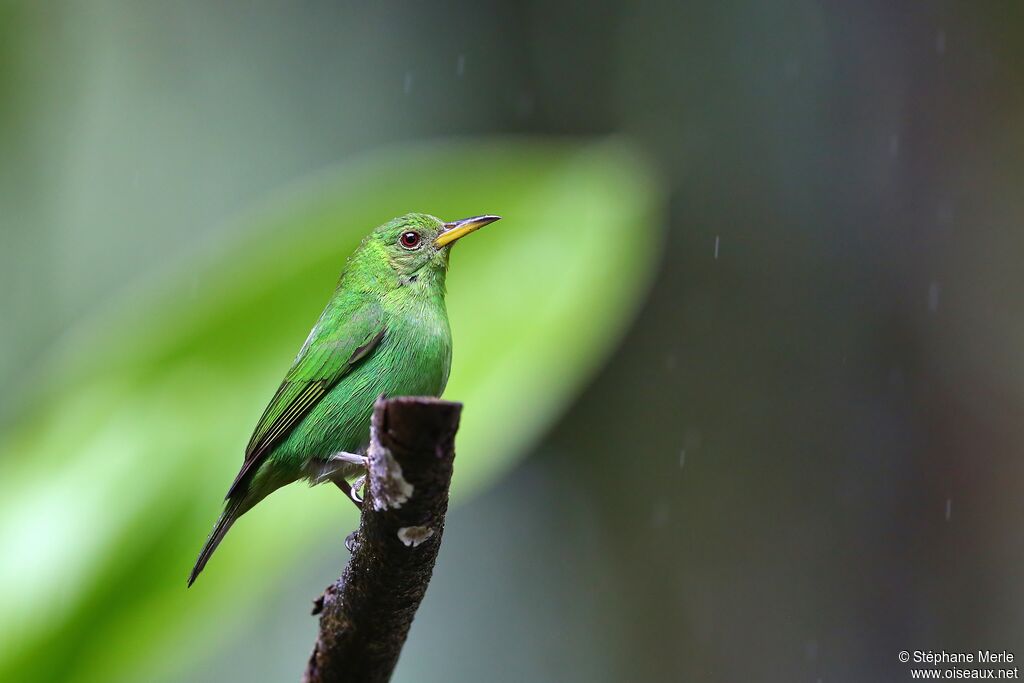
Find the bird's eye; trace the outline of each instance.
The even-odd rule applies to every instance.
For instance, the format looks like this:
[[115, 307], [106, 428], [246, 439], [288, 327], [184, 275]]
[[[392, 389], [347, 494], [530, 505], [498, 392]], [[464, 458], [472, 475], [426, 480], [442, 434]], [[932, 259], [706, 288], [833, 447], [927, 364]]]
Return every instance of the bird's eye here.
[[415, 249], [421, 244], [421, 237], [419, 233], [414, 231], [408, 231], [401, 234], [399, 241], [402, 246], [407, 249]]

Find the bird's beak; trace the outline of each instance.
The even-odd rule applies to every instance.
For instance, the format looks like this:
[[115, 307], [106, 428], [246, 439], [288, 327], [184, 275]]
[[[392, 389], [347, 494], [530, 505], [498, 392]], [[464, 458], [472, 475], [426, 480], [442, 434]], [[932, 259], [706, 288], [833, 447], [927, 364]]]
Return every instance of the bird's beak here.
[[446, 223], [443, 230], [435, 240], [434, 244], [436, 248], [441, 248], [454, 242], [464, 236], [500, 219], [500, 217], [495, 215], [482, 215]]

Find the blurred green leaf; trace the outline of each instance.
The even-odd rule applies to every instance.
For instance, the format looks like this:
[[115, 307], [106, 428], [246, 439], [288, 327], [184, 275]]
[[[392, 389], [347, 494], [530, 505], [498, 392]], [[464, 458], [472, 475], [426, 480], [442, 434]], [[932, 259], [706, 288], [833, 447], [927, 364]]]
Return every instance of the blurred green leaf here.
[[333, 490], [289, 486], [260, 505], [236, 526], [196, 586], [186, 593], [185, 576], [220, 507], [222, 495], [237, 470], [250, 430], [329, 294], [346, 256], [369, 229], [395, 215], [420, 210], [451, 219], [492, 211], [505, 220], [460, 243], [453, 253], [448, 299], [455, 344], [453, 370], [446, 397], [466, 402], [453, 493], [462, 499], [497, 477], [540, 436], [612, 349], [637, 306], [652, 272], [660, 232], [659, 197], [649, 168], [621, 141], [589, 145], [510, 139], [492, 143], [446, 143], [386, 152], [315, 177], [248, 215], [218, 244], [196, 245], [196, 257], [132, 291], [86, 329], [74, 333], [38, 376], [37, 391], [0, 447], [0, 541], [7, 550], [0, 566], [0, 680], [112, 681], [150, 679], [204, 653], [255, 611], [281, 574], [316, 555], [318, 539], [340, 544], [355, 515]]

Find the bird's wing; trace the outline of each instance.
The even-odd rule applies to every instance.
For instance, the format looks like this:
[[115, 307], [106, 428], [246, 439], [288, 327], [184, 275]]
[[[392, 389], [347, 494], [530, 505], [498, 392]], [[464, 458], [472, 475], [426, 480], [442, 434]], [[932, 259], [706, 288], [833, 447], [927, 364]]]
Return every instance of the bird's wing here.
[[266, 455], [270, 453], [329, 391], [346, 374], [374, 351], [386, 332], [380, 307], [373, 303], [359, 308], [341, 324], [328, 324], [327, 311], [314, 328], [284, 380], [262, 415], [247, 446], [243, 465], [227, 494], [228, 499], [235, 494], [246, 474], [256, 468]]

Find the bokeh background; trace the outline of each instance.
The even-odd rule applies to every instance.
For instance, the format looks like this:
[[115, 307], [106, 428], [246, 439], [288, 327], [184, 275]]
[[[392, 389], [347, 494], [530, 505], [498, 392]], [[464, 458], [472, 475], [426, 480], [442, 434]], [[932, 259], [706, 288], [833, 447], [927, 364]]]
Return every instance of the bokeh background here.
[[1007, 650], [1024, 657], [1024, 459], [1024, 289], [1021, 176], [1024, 171], [1024, 14], [1019, 3], [557, 2], [339, 3], [0, 2], [0, 608], [0, 679], [28, 681], [296, 681], [316, 632], [308, 602], [339, 572], [354, 516], [334, 492], [290, 486], [239, 523], [192, 591], [183, 582], [239, 462], [252, 425], [324, 301], [347, 253], [369, 227], [411, 209], [449, 217], [494, 211], [507, 219], [458, 246], [449, 287], [457, 351], [449, 397], [466, 401], [455, 493], [438, 567], [396, 673], [395, 681], [907, 681], [899, 650]]

